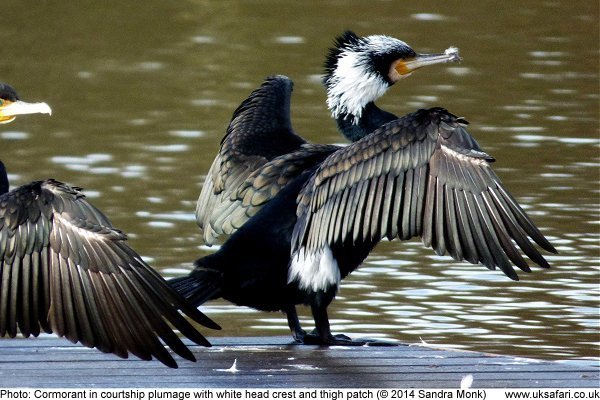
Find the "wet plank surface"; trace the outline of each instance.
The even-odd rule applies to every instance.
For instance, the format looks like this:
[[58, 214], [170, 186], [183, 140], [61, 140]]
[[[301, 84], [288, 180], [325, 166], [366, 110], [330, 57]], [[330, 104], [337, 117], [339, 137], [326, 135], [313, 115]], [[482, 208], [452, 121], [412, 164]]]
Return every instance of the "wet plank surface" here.
[[194, 363], [178, 359], [179, 369], [169, 369], [157, 361], [145, 362], [133, 358], [125, 360], [55, 338], [0, 340], [0, 387], [38, 387], [99, 388], [132, 387], [140, 388], [199, 387], [226, 388], [234, 387], [295, 388], [409, 387], [430, 388], [458, 388], [463, 377], [470, 374], [474, 377], [472, 388], [590, 387], [599, 387], [600, 369], [593, 365], [577, 365], [428, 347], [403, 345], [388, 347], [327, 348], [292, 345], [285, 337], [264, 337], [260, 338], [227, 338], [215, 339], [213, 348], [191, 346], [198, 361]]

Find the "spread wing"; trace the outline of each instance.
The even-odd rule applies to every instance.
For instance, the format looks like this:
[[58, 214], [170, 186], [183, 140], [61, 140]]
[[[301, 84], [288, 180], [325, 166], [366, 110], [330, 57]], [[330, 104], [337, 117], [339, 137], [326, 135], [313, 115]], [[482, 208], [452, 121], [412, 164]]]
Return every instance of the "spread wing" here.
[[273, 76], [266, 79], [260, 87], [254, 91], [250, 95], [235, 111], [218, 153], [207, 175], [197, 204], [196, 213], [197, 223], [204, 232], [204, 239], [207, 244], [212, 244], [220, 234], [232, 234], [232, 224], [223, 223], [220, 218], [224, 210], [230, 210], [230, 201], [235, 201], [238, 190], [255, 171], [276, 157], [296, 150], [306, 142], [292, 131], [290, 115], [290, 104], [293, 82], [285, 76]]
[[209, 345], [205, 338], [186, 320], [179, 310], [203, 325], [213, 328], [219, 327], [195, 308], [191, 307], [169, 287], [167, 283], [126, 244], [126, 235], [114, 228], [104, 215], [86, 200], [79, 190], [53, 180], [30, 183], [0, 196], [0, 336], [14, 337], [19, 331], [26, 337], [39, 335], [40, 331], [51, 332], [75, 342], [126, 358], [129, 352], [145, 360], [155, 357], [168, 366], [177, 367], [174, 359], [162, 344], [161, 340], [175, 352], [186, 359], [195, 360], [193, 355], [181, 341], [170, 325], [198, 344]]
[[240, 184], [237, 191], [231, 194], [229, 200], [217, 206], [211, 221], [211, 225], [221, 227], [225, 233], [233, 233], [260, 210], [266, 203], [274, 198], [284, 186], [303, 172], [321, 162], [328, 156], [341, 147], [333, 145], [304, 144], [296, 151], [277, 157], [261, 166], [251, 173], [245, 181]]
[[529, 268], [517, 246], [533, 261], [543, 267], [549, 266], [530, 239], [546, 250], [556, 252], [505, 188], [491, 167], [492, 158], [483, 152], [465, 129], [466, 121], [438, 108], [428, 110], [420, 110], [383, 126], [368, 136], [338, 151], [325, 160], [311, 179], [302, 190], [298, 198], [298, 221], [293, 232], [292, 251], [297, 254], [301, 252], [316, 254], [326, 247], [334, 248], [348, 245], [369, 248], [384, 237], [406, 239], [420, 235], [425, 245], [431, 247], [440, 255], [448, 253], [455, 259], [483, 264], [491, 270], [498, 266], [509, 278], [518, 279], [511, 263], [528, 272]]

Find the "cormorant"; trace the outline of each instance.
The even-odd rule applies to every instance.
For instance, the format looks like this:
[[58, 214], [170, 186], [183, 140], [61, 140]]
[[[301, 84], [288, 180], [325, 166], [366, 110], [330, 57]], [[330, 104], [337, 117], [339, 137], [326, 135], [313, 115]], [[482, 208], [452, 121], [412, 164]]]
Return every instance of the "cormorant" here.
[[[187, 321], [183, 314], [205, 326], [219, 329], [218, 325], [188, 303], [126, 243], [126, 235], [114, 227], [104, 214], [87, 201], [80, 188], [72, 187], [52, 179], [33, 182], [10, 191], [5, 165], [0, 160], [0, 336], [15, 337], [19, 332], [26, 337], [39, 335], [41, 331], [65, 337], [71, 341], [125, 358], [131, 353], [144, 360], [150, 360], [153, 356], [169, 367], [177, 367], [176, 362], [160, 340], [183, 358], [195, 361], [195, 357], [173, 330], [171, 325], [197, 344], [209, 346], [209, 342]], [[20, 101], [14, 89], [6, 84], [0, 84], [0, 120], [7, 122], [14, 120], [16, 115], [36, 113], [50, 113], [50, 107], [44, 103], [31, 104]]]
[[[341, 147], [309, 143], [292, 130], [290, 115], [290, 104], [293, 82], [285, 76], [271, 76], [234, 111], [231, 122], [221, 143], [221, 147], [207, 175], [198, 200], [196, 211], [197, 223], [203, 231], [203, 240], [209, 245], [214, 244], [219, 235], [232, 233], [238, 228], [262, 206], [276, 195], [283, 185], [319, 160]], [[421, 67], [443, 63], [461, 61], [457, 48], [451, 47], [441, 54], [418, 54], [404, 42], [387, 36], [377, 35], [360, 38], [349, 30], [336, 39], [335, 46], [329, 50], [325, 64], [325, 74], [323, 82], [327, 90], [327, 103], [340, 130], [349, 141], [357, 141], [385, 123], [395, 120], [396, 116], [377, 107], [374, 102], [379, 97], [392, 85]]]
[[[236, 110], [200, 196], [197, 217], [209, 243], [222, 233], [233, 233], [217, 252], [197, 260], [195, 269], [188, 276], [172, 280], [174, 287], [195, 305], [220, 297], [237, 304], [264, 310], [285, 312], [294, 338], [303, 343], [340, 344], [364, 344], [342, 335], [331, 335], [327, 311], [342, 279], [359, 266], [376, 244], [383, 238], [405, 240], [418, 236], [438, 254], [485, 265], [489, 269], [500, 268], [510, 279], [518, 280], [512, 264], [527, 272], [531, 270], [518, 249], [543, 268], [550, 267], [530, 239], [549, 252], [557, 252], [504, 187], [492, 169], [493, 158], [484, 152], [466, 129], [467, 121], [441, 108], [422, 109], [399, 118], [373, 104], [390, 86], [419, 67], [458, 59], [457, 49], [451, 48], [439, 55], [419, 55], [401, 40], [381, 35], [363, 37], [347, 32], [338, 38], [327, 58], [324, 81], [328, 105], [341, 131], [353, 142], [345, 147], [310, 144], [293, 133], [289, 116], [292, 81], [282, 76], [271, 77]], [[315, 329], [310, 335], [301, 329], [295, 308], [300, 303], [310, 305], [315, 322]]]

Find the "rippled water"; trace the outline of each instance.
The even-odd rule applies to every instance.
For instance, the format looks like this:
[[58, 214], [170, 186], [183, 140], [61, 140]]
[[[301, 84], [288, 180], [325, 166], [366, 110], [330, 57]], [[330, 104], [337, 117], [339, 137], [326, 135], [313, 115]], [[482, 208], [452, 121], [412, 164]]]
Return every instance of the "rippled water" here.
[[[293, 121], [298, 133], [319, 143], [342, 142], [324, 106], [325, 95], [320, 83], [323, 56], [335, 35], [350, 27], [361, 34], [383, 33], [402, 38], [420, 52], [440, 51], [453, 44], [461, 49], [463, 64], [422, 70], [397, 85], [378, 103], [399, 115], [420, 107], [443, 106], [471, 121], [470, 129], [485, 150], [497, 158], [495, 170], [561, 253], [547, 257], [554, 268], [521, 275], [519, 283], [510, 281], [498, 272], [436, 256], [417, 241], [381, 243], [362, 267], [345, 280], [330, 313], [334, 331], [351, 334], [538, 358], [598, 362], [600, 345], [599, 150], [598, 4], [589, 1], [489, 2], [349, 2], [331, 1], [293, 4], [273, 1], [146, 1], [143, 6], [114, 1], [85, 5], [3, 0], [1, 31], [0, 79], [16, 86], [24, 99], [48, 102], [54, 109], [53, 117], [35, 116], [0, 127], [0, 157], [7, 165], [14, 184], [50, 176], [86, 188], [87, 195], [130, 235], [131, 245], [164, 274], [172, 277], [188, 271], [191, 261], [214, 250], [201, 246], [193, 215], [195, 200], [234, 108], [268, 74], [281, 73], [294, 78]], [[204, 308], [225, 330], [206, 335], [288, 335], [284, 317], [214, 301]], [[302, 308], [302, 323], [311, 326], [310, 312]]]

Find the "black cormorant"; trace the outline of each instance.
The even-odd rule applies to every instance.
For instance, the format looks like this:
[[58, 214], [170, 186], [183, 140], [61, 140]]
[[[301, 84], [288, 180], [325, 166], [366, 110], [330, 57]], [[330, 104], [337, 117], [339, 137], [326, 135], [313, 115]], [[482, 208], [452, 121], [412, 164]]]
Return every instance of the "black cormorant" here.
[[[10, 191], [4, 164], [0, 160], [0, 336], [15, 337], [19, 332], [26, 337], [39, 335], [42, 331], [63, 336], [72, 341], [123, 357], [131, 353], [146, 361], [154, 357], [168, 366], [177, 367], [176, 362], [160, 340], [182, 357], [194, 361], [195, 357], [173, 330], [171, 325], [194, 342], [206, 346], [211, 345], [186, 319], [183, 314], [208, 327], [219, 328], [216, 324], [177, 294], [156, 271], [146, 264], [138, 254], [127, 245], [125, 234], [114, 227], [104, 214], [87, 201], [80, 189], [51, 179], [33, 182]], [[50, 114], [50, 108], [44, 103], [31, 104], [20, 101], [13, 88], [5, 84], [0, 84], [0, 121], [9, 122], [17, 115], [44, 112]]]
[[[339, 148], [335, 146], [309, 143], [293, 131], [290, 118], [290, 104], [293, 82], [284, 76], [271, 76], [235, 110], [218, 154], [207, 175], [198, 200], [196, 211], [196, 219], [203, 232], [203, 240], [209, 245], [213, 244], [219, 235], [232, 233], [278, 192], [289, 180]], [[325, 63], [325, 76], [323, 81], [327, 91], [327, 103], [340, 130], [349, 141], [357, 141], [385, 123], [395, 120], [397, 116], [380, 109], [374, 103], [390, 86], [419, 68], [435, 64], [460, 61], [458, 50], [452, 46], [440, 54], [418, 54], [404, 42], [388, 36], [377, 35], [360, 38], [349, 31], [341, 35], [330, 50]]]
[[[505, 188], [491, 168], [494, 159], [483, 151], [466, 129], [467, 121], [441, 108], [422, 109], [400, 118], [377, 107], [374, 103], [390, 86], [419, 67], [458, 59], [457, 50], [452, 48], [439, 55], [419, 55], [402, 41], [386, 36], [358, 37], [350, 31], [339, 37], [327, 58], [324, 82], [328, 95], [328, 105], [342, 132], [353, 142], [345, 147], [310, 144], [293, 133], [289, 119], [291, 83], [286, 77], [271, 77], [236, 110], [218, 155], [211, 168], [198, 203], [198, 220], [209, 243], [222, 233], [234, 233], [217, 252], [196, 261], [196, 266], [189, 276], [175, 279], [173, 286], [196, 305], [219, 296], [236, 304], [269, 311], [281, 310], [286, 313], [293, 336], [298, 342], [332, 344], [363, 344], [341, 335], [332, 336], [326, 309], [335, 296], [341, 280], [358, 267], [381, 238], [406, 240], [418, 236], [439, 255], [448, 254], [455, 259], [483, 264], [490, 269], [500, 268], [511, 279], [518, 279], [512, 264], [527, 272], [531, 270], [518, 248], [542, 268], [549, 266], [531, 240], [547, 251], [556, 252]], [[295, 304], [310, 304], [316, 328], [310, 335], [303, 331], [297, 317]]]

